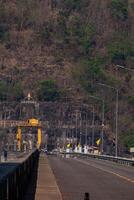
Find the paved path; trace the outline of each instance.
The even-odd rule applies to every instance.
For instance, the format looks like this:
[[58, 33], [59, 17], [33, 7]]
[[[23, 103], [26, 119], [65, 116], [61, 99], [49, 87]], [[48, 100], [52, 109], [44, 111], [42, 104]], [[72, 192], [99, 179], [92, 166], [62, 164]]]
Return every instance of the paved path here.
[[54, 173], [61, 192], [64, 200], [84, 200], [84, 193], [89, 191], [90, 195], [90, 199], [93, 200], [134, 200], [134, 167], [124, 166], [112, 162], [106, 161], [101, 161], [93, 159], [85, 160], [87, 159], [69, 158], [64, 158], [49, 156], [49, 160]]
[[35, 172], [33, 176], [34, 178], [30, 184], [30, 186], [24, 199], [25, 200], [62, 200], [61, 194], [58, 187], [53, 173], [51, 169], [47, 158], [43, 152], [41, 155], [40, 155], [38, 168]]

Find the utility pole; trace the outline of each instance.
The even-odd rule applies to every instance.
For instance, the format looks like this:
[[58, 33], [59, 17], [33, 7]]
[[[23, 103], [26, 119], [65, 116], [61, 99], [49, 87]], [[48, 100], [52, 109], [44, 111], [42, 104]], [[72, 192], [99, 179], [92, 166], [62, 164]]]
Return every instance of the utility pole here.
[[82, 136], [82, 117], [80, 112], [80, 144], [81, 146], [82, 138], [81, 139]]
[[116, 99], [115, 114], [115, 127], [116, 125], [115, 132], [115, 157], [119, 156], [118, 155], [118, 117], [119, 103], [118, 105], [119, 99], [119, 90], [116, 88], [106, 84], [101, 83], [97, 83], [100, 85], [108, 88], [113, 89], [116, 91]]
[[78, 119], [78, 110], [76, 110], [76, 129], [75, 127], [76, 133], [76, 143], [77, 145], [78, 135], [78, 131], [77, 133], [78, 129], [77, 131]]
[[87, 117], [87, 112], [86, 114], [86, 126], [85, 139], [85, 144], [87, 147], [87, 143], [88, 131], [88, 126], [87, 128], [88, 124]]
[[119, 97], [119, 92], [117, 88], [116, 90], [116, 131], [115, 144], [116, 144], [115, 147], [115, 155], [117, 158], [118, 154], [118, 113], [119, 107], [118, 109], [119, 105], [118, 101]]
[[94, 147], [94, 141], [95, 127], [95, 112], [94, 107], [93, 105], [93, 109], [92, 120], [92, 147]]
[[102, 126], [101, 139], [101, 154], [103, 154], [104, 150], [104, 115], [105, 109], [104, 105], [105, 107], [104, 100], [102, 100], [102, 105], [103, 103], [102, 108]]

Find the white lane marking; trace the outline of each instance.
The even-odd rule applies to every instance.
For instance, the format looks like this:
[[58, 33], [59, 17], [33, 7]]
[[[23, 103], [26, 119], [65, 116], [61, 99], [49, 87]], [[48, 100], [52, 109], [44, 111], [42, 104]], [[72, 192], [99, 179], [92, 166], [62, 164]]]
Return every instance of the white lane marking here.
[[77, 161], [85, 164], [95, 168], [103, 171], [114, 175], [118, 177], [131, 183], [134, 183], [134, 180], [121, 175], [117, 173], [113, 172], [109, 170], [104, 169], [100, 167], [98, 167], [92, 164], [90, 164], [86, 162], [79, 159], [77, 159]]

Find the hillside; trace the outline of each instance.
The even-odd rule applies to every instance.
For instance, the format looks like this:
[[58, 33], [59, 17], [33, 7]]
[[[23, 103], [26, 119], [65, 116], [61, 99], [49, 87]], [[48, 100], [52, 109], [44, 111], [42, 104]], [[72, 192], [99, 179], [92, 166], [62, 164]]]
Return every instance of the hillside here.
[[[134, 70], [134, 34], [134, 0], [42, 0], [8, 0], [4, 1], [0, 1], [0, 76], [0, 98], [2, 101], [7, 100], [19, 100], [30, 91], [38, 100], [55, 100], [55, 97], [66, 97], [80, 99], [89, 103], [94, 100], [89, 96], [92, 95], [105, 99], [105, 123], [111, 125], [111, 132], [114, 132], [115, 116], [115, 105], [116, 95], [115, 91], [98, 85], [97, 83], [103, 83], [119, 89], [119, 124], [120, 136], [124, 142], [130, 145], [130, 141], [134, 140]], [[45, 94], [44, 89], [49, 90], [49, 86], [52, 92]], [[117, 65], [125, 66], [123, 68], [116, 67]]]

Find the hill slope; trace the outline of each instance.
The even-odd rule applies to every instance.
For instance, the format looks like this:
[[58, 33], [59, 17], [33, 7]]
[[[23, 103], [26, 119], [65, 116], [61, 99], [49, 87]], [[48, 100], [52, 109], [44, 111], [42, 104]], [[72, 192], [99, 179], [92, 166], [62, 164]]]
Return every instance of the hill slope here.
[[[134, 106], [134, 73], [124, 69], [115, 66], [119, 65], [132, 69], [134, 62], [134, 0], [83, 0], [30, 0], [8, 0], [0, 2], [0, 74], [1, 79], [0, 86], [0, 95], [1, 99], [5, 99], [9, 98], [13, 99], [18, 95], [18, 99], [22, 98], [24, 93], [31, 91], [38, 99], [38, 92], [40, 85], [40, 81], [49, 80], [53, 80], [60, 93], [60, 97], [72, 97], [86, 99], [86, 101], [91, 102], [91, 98], [89, 98], [89, 94], [95, 95], [105, 99], [106, 115], [106, 123], [110, 123], [114, 133], [115, 113], [114, 109], [116, 96], [114, 91], [99, 86], [95, 83], [99, 82], [107, 84], [119, 89], [119, 124], [120, 134], [128, 134], [133, 135], [134, 125], [133, 120]], [[6, 88], [8, 90], [5, 95]]]

